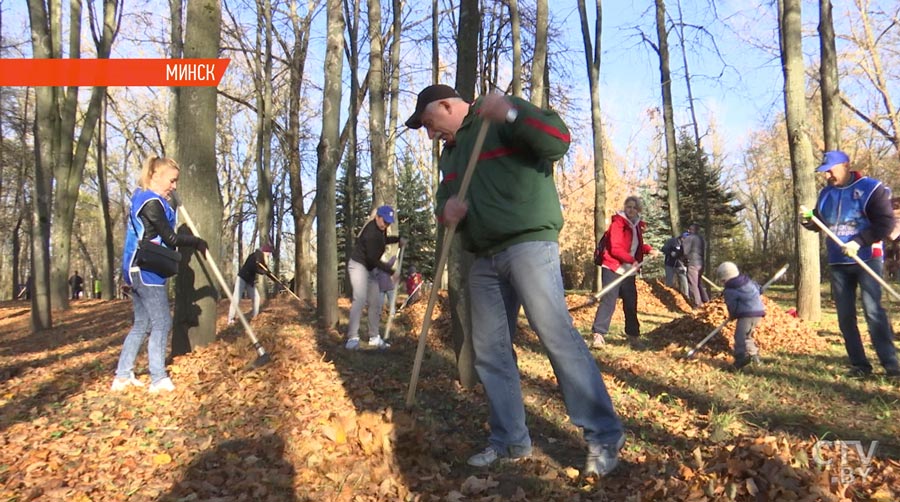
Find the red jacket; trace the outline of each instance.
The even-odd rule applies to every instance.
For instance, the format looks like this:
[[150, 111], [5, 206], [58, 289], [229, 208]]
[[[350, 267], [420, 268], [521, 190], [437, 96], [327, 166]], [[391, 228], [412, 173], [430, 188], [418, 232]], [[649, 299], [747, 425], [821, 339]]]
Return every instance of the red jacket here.
[[[643, 261], [644, 254], [649, 253], [653, 248], [649, 245], [644, 243], [642, 235], [647, 223], [642, 220], [638, 222], [636, 226], [631, 224], [629, 220], [621, 213], [617, 213], [612, 217], [608, 232], [608, 243], [604, 250], [602, 260], [602, 266], [621, 274], [625, 271], [619, 269], [622, 264], [633, 264]], [[635, 255], [631, 254], [632, 245], [635, 234], [638, 240]]]

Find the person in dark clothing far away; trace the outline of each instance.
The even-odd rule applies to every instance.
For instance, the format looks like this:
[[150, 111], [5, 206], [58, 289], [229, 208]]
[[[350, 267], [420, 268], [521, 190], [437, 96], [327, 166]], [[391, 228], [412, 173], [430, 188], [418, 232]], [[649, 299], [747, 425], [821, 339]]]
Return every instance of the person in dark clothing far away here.
[[73, 275], [69, 278], [68, 282], [71, 288], [71, 299], [79, 299], [83, 290], [84, 281], [77, 270], [76, 270]]
[[[469, 104], [449, 85], [431, 85], [419, 92], [415, 111], [405, 123], [412, 129], [426, 128], [429, 139], [441, 139], [444, 144], [439, 163], [442, 178], [436, 196], [438, 221], [447, 226], [458, 224], [462, 246], [476, 256], [468, 274], [475, 367], [488, 399], [490, 433], [487, 448], [469, 458], [467, 464], [485, 468], [500, 460], [528, 457], [532, 449], [513, 343], [518, 312], [521, 305], [550, 358], [571, 422], [582, 429], [589, 448], [584, 472], [604, 476], [618, 465], [619, 451], [626, 441], [622, 423], [616, 414], [596, 362], [568, 313], [560, 269], [558, 236], [564, 222], [551, 164], [564, 156], [569, 147], [571, 133], [555, 111], [541, 109], [520, 98], [490, 93]], [[465, 200], [457, 197], [483, 121], [491, 121], [478, 159]]]
[[810, 219], [814, 216], [833, 231], [844, 245], [839, 244], [830, 238], [826, 239], [828, 265], [831, 273], [831, 289], [837, 312], [839, 325], [850, 364], [848, 376], [852, 378], [864, 378], [874, 371], [865, 353], [857, 322], [857, 287], [861, 293], [862, 305], [871, 341], [887, 376], [894, 378], [900, 377], [900, 372], [892, 327], [881, 304], [882, 288], [878, 281], [862, 268], [853, 258], [855, 256], [867, 264], [875, 274], [882, 275], [884, 258], [873, 254], [881, 241], [890, 237], [896, 222], [891, 203], [891, 191], [878, 180], [865, 176], [851, 169], [849, 156], [843, 151], [826, 151], [822, 164], [816, 170], [826, 178], [827, 184], [820, 192], [814, 209], [803, 214], [803, 227], [816, 232], [821, 229]]
[[260, 303], [260, 296], [255, 283], [257, 275], [266, 275], [268, 259], [273, 251], [273, 249], [270, 245], [266, 244], [256, 250], [247, 257], [240, 269], [235, 280], [235, 284], [231, 303], [228, 316], [228, 324], [233, 324], [239, 306], [239, 302], [245, 291], [253, 302], [253, 307], [251, 319], [256, 317], [259, 313]]

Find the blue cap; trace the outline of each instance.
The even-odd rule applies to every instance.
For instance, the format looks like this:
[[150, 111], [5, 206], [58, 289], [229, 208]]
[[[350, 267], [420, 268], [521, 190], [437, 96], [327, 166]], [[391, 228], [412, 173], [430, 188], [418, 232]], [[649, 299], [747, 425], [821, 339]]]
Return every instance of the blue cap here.
[[375, 214], [380, 217], [388, 224], [392, 224], [394, 221], [394, 210], [391, 206], [387, 205], [383, 205], [378, 208]]
[[816, 172], [825, 172], [830, 170], [835, 166], [839, 164], [847, 163], [850, 161], [849, 157], [845, 152], [838, 150], [825, 152], [824, 158], [822, 164], [817, 168]]

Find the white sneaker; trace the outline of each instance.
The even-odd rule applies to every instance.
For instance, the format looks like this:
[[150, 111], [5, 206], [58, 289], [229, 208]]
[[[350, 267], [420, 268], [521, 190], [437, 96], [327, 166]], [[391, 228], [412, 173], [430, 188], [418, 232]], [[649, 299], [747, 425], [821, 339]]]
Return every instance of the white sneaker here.
[[379, 349], [385, 349], [390, 348], [390, 344], [384, 341], [380, 336], [369, 339], [368, 343], [370, 347], [375, 347]]
[[110, 390], [114, 392], [118, 392], [126, 390], [130, 386], [140, 387], [144, 387], [145, 384], [136, 378], [133, 372], [128, 378], [122, 378], [116, 377], [113, 382], [111, 386]]
[[147, 392], [153, 393], [166, 392], [170, 392], [175, 390], [175, 386], [169, 377], [163, 379], [151, 384]]
[[599, 348], [605, 345], [605, 339], [602, 333], [594, 333], [593, 335], [592, 348]]
[[358, 350], [360, 342], [359, 338], [351, 338], [346, 342], [345, 347], [348, 350]]

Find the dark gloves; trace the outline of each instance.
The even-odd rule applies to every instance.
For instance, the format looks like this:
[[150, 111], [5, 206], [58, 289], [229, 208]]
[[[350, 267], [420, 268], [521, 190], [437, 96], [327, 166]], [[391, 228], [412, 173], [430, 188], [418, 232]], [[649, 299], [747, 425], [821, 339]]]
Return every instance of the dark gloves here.
[[195, 247], [197, 251], [205, 256], [208, 249], [208, 244], [205, 240], [201, 238], [197, 238], [197, 240], [195, 244]]

